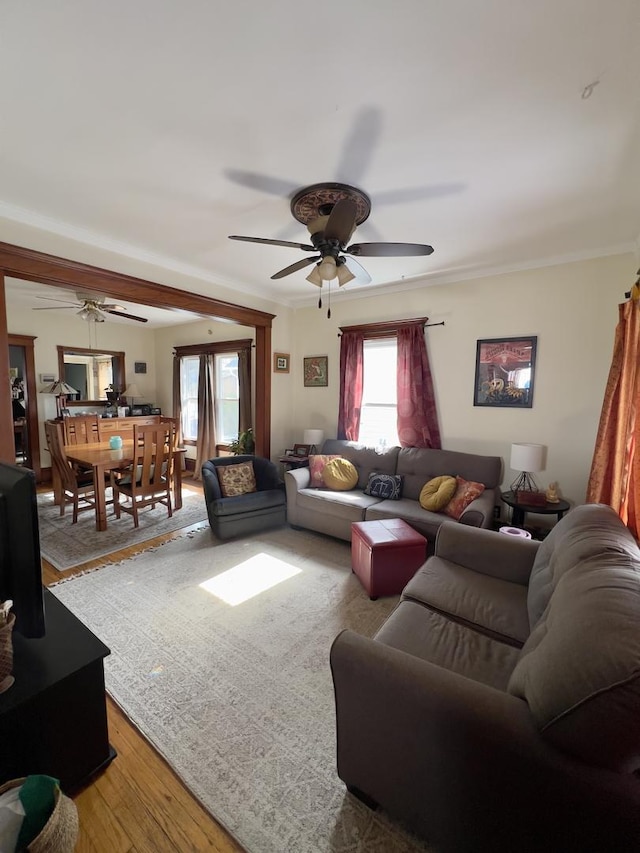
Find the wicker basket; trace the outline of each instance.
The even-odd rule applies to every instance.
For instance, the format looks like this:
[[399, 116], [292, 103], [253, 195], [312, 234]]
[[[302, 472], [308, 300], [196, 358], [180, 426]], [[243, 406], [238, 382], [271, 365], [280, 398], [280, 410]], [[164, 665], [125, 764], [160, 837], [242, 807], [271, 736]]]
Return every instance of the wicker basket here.
[[[79, 828], [77, 809], [73, 801], [56, 788], [56, 802], [51, 816], [39, 834], [27, 847], [28, 853], [73, 853], [77, 840]], [[19, 778], [8, 782], [0, 786], [0, 794], [11, 788], [20, 786], [25, 782], [25, 778]]]

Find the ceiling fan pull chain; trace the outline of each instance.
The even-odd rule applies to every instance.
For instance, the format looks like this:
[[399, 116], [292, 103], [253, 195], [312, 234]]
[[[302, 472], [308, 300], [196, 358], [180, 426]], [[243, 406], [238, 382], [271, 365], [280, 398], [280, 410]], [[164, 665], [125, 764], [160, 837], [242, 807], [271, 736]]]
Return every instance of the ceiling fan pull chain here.
[[328, 303], [327, 318], [330, 319], [331, 317], [330, 299], [331, 297], [331, 282], [328, 282]]

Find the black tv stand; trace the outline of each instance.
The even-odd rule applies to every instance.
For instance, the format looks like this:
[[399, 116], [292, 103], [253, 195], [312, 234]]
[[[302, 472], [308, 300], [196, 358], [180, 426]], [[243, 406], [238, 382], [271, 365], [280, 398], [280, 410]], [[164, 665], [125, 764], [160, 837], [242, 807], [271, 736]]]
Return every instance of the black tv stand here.
[[57, 778], [66, 792], [79, 788], [114, 758], [116, 753], [109, 744], [108, 735], [103, 660], [111, 651], [49, 591], [45, 588], [46, 636], [40, 639], [26, 639], [14, 631], [14, 668], [15, 684], [0, 696], [0, 784], [10, 779], [33, 774], [46, 774]]

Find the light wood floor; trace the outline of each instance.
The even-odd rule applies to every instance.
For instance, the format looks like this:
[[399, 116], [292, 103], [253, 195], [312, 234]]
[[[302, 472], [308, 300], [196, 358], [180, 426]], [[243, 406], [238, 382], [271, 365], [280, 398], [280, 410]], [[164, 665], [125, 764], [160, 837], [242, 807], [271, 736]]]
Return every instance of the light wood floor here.
[[[116, 758], [83, 789], [72, 793], [80, 818], [80, 832], [76, 853], [161, 853], [171, 851], [210, 851], [217, 853], [242, 853], [242, 849], [211, 817], [191, 794], [157, 752], [132, 724], [115, 703], [107, 696], [107, 705], [110, 742], [118, 754]], [[104, 559], [93, 561], [61, 574], [43, 559], [43, 578], [46, 586], [78, 572], [132, 556], [145, 548], [173, 538], [188, 529], [200, 529], [208, 524], [203, 522], [177, 532], [159, 537], [140, 546], [124, 549]], [[184, 486], [188, 489], [199, 488], [199, 483], [187, 479]]]

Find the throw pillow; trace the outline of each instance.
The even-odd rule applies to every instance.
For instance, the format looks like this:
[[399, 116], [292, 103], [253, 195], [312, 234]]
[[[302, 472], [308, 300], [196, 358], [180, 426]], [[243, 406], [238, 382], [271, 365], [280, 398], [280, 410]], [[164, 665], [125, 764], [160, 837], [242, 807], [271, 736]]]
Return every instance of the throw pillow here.
[[223, 497], [233, 497], [257, 491], [254, 470], [252, 462], [245, 462], [222, 466], [217, 466], [216, 469]]
[[325, 466], [322, 473], [323, 483], [327, 488], [340, 491], [354, 489], [358, 482], [358, 473], [356, 468], [350, 461], [343, 458], [339, 458], [329, 461]]
[[457, 487], [452, 499], [442, 510], [446, 514], [457, 521], [469, 504], [485, 490], [484, 484], [472, 481], [467, 481], [460, 477], [456, 477]]
[[373, 472], [369, 476], [368, 482], [364, 492], [366, 495], [388, 500], [398, 500], [402, 498], [403, 477], [400, 475], [391, 475]]
[[419, 498], [419, 502], [422, 508], [429, 511], [437, 512], [444, 508], [452, 499], [456, 491], [457, 486], [456, 477], [449, 475], [442, 475], [429, 481], [422, 487]]
[[310, 480], [310, 488], [325, 488], [325, 485], [322, 476], [325, 465], [332, 460], [341, 458], [339, 454], [321, 454], [317, 455], [310, 455], [309, 458]]

